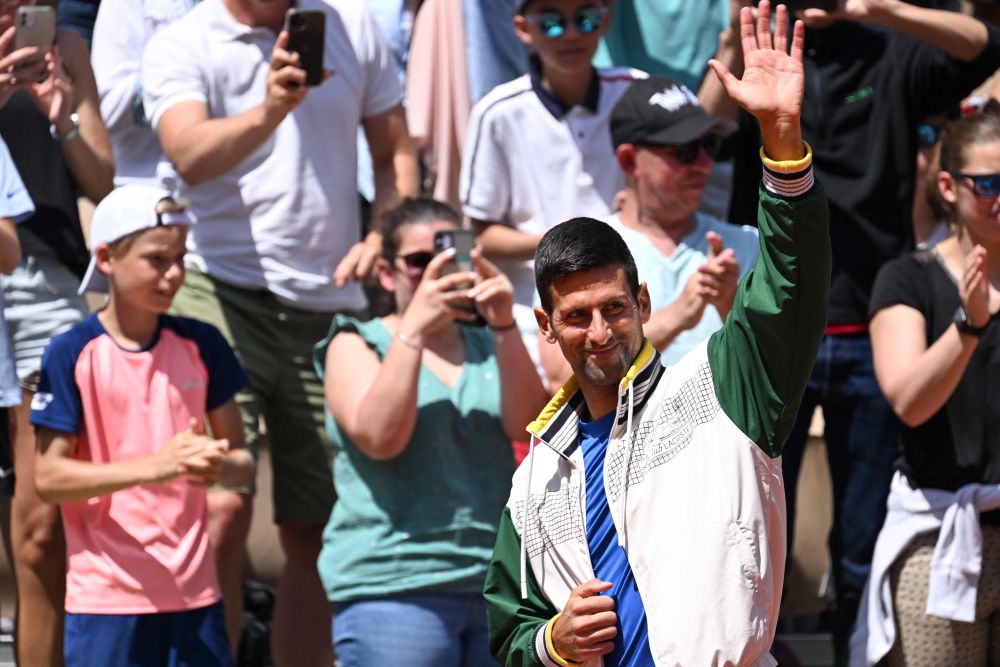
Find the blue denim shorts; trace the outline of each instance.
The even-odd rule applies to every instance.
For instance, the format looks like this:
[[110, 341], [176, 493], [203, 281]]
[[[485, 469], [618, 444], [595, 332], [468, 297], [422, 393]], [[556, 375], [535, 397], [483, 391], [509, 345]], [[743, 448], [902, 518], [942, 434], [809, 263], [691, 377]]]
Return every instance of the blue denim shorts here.
[[334, 648], [341, 667], [370, 667], [378, 665], [405, 665], [409, 667], [490, 667], [496, 664], [489, 653], [485, 607], [482, 593], [466, 594], [429, 593], [404, 595], [384, 598], [361, 600], [338, 604], [333, 624]]
[[76, 294], [81, 280], [55, 258], [46, 256], [27, 256], [10, 275], [0, 277], [0, 285], [3, 289], [5, 304], [4, 312], [13, 345], [17, 376], [22, 381], [40, 368], [42, 355], [51, 338], [64, 331], [87, 316], [89, 309], [84, 296]]

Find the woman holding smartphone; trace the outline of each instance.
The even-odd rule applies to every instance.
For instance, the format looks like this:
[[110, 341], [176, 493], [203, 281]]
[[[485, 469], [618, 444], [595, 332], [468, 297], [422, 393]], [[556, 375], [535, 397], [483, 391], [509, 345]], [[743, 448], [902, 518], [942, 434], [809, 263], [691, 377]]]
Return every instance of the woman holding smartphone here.
[[[390, 664], [483, 666], [494, 664], [488, 652], [485, 611], [481, 591], [514, 466], [510, 440], [520, 436], [548, 399], [512, 319], [513, 295], [510, 281], [474, 250], [475, 272], [444, 273], [455, 252], [434, 253], [434, 232], [458, 229], [461, 217], [447, 205], [428, 199], [410, 199], [384, 216], [384, 246], [377, 270], [381, 286], [395, 295], [396, 311], [386, 317], [364, 322], [338, 315], [327, 338], [317, 346], [316, 364], [325, 382], [328, 411], [328, 431], [335, 450], [334, 475], [338, 498], [325, 532], [319, 568], [329, 598], [337, 605], [333, 629], [335, 653], [344, 667]], [[466, 307], [471, 300], [486, 320], [487, 328], [462, 325], [475, 317]]]
[[889, 402], [906, 426], [900, 437], [901, 452], [888, 503], [888, 515], [876, 545], [866, 610], [868, 623], [858, 623], [868, 636], [855, 642], [852, 664], [874, 664], [888, 653], [888, 665], [981, 665], [996, 663], [1000, 615], [1000, 330], [995, 317], [1000, 307], [1000, 117], [985, 113], [950, 123], [942, 141], [937, 187], [950, 219], [952, 234], [934, 247], [888, 263], [877, 277], [872, 298], [871, 335], [877, 379]]
[[[62, 665], [62, 624], [65, 556], [58, 510], [38, 499], [33, 482], [34, 433], [26, 420], [42, 353], [50, 338], [70, 327], [88, 313], [87, 303], [76, 291], [89, 258], [76, 201], [79, 193], [97, 204], [112, 188], [113, 162], [108, 134], [99, 114], [97, 90], [86, 46], [81, 36], [71, 31], [52, 31], [52, 9], [24, 1], [0, 2], [0, 130], [37, 211], [16, 226], [23, 253], [22, 263], [2, 283], [19, 378], [24, 388], [24, 404], [15, 411], [14, 463], [17, 482], [12, 504], [11, 537], [18, 592], [17, 663], [26, 667]], [[15, 49], [18, 42], [42, 45]], [[43, 40], [55, 34], [51, 48]]]

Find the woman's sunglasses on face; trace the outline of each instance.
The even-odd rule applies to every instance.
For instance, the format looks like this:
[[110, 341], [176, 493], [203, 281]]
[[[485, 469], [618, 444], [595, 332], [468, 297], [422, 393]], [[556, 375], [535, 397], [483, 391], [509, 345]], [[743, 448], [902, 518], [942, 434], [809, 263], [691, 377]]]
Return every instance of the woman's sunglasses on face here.
[[599, 29], [607, 12], [607, 7], [586, 7], [579, 10], [571, 17], [555, 11], [544, 11], [525, 17], [536, 25], [546, 38], [551, 39], [562, 38], [566, 33], [567, 25], [572, 21], [579, 33], [583, 35], [591, 34]]
[[435, 255], [432, 251], [417, 251], [403, 255], [396, 255], [396, 258], [401, 259], [404, 263], [408, 272], [413, 274], [422, 273], [426, 268]]
[[1000, 174], [992, 174], [974, 175], [955, 172], [950, 172], [953, 177], [967, 179], [972, 182], [972, 189], [975, 195], [981, 198], [991, 199], [1000, 196]]

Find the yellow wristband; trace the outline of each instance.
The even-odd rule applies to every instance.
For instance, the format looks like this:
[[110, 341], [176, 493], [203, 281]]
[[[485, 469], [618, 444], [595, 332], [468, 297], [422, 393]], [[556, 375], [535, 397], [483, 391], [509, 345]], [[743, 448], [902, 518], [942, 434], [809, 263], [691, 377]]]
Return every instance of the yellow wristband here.
[[555, 623], [562, 614], [557, 614], [546, 624], [545, 633], [545, 646], [550, 658], [561, 667], [577, 667], [583, 663], [571, 661], [559, 655], [554, 646], [552, 639], [552, 630]]
[[763, 147], [760, 148], [760, 157], [764, 165], [769, 169], [775, 172], [782, 173], [795, 173], [803, 171], [812, 164], [813, 153], [811, 147], [807, 142], [803, 142], [806, 150], [806, 154], [803, 158], [796, 160], [789, 160], [777, 161], [770, 158], [766, 155]]

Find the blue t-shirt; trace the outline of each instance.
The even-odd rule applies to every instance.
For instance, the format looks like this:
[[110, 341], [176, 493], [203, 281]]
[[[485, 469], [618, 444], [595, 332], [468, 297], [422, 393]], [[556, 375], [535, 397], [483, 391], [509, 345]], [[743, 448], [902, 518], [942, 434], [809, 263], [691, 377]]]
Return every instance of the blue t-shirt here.
[[625, 552], [618, 544], [617, 534], [606, 497], [603, 476], [606, 452], [615, 415], [614, 411], [592, 422], [579, 421], [580, 445], [584, 456], [586, 495], [586, 512], [587, 540], [595, 575], [598, 579], [614, 583], [612, 588], [604, 594], [614, 597], [618, 618], [618, 634], [613, 652], [604, 657], [605, 667], [652, 667], [654, 663], [649, 647], [646, 614]]

